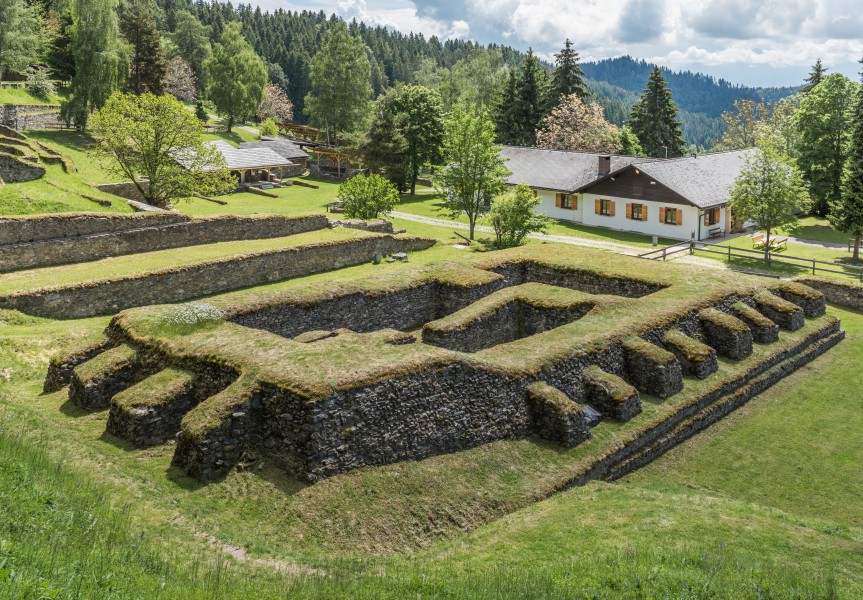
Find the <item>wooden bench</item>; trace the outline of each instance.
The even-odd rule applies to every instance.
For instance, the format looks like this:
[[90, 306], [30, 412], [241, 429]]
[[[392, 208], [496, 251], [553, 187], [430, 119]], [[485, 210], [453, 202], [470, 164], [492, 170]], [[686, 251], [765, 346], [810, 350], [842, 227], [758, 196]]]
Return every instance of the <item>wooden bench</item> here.
[[756, 233], [750, 236], [752, 241], [753, 247], [763, 246], [764, 242], [764, 237], [765, 237], [763, 233]]
[[709, 238], [713, 239], [715, 238], [722, 237], [724, 234], [721, 227], [716, 227], [708, 230], [708, 232]]

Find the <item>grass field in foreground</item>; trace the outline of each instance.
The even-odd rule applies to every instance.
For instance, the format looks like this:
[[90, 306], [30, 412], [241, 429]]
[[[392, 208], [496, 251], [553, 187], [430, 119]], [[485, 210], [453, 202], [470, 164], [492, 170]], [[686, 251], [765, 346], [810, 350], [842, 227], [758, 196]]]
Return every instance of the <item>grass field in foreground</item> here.
[[[246, 546], [252, 558], [271, 558], [269, 564], [227, 558], [206, 541], [208, 535], [224, 538], [220, 528], [200, 528], [201, 515], [179, 513], [171, 497], [121, 466], [124, 448], [105, 454], [97, 450], [98, 438], [82, 439], [79, 423], [92, 417], [65, 417], [54, 409], [46, 413], [37, 397], [44, 369], [44, 353], [79, 336], [95, 334], [107, 319], [55, 322], [3, 313], [0, 359], [12, 369], [0, 390], [0, 495], [13, 501], [0, 503], [0, 597], [175, 598], [421, 598], [855, 598], [863, 594], [859, 497], [863, 489], [857, 470], [863, 456], [858, 440], [863, 418], [858, 396], [863, 315], [836, 309], [850, 337], [837, 348], [758, 397], [740, 411], [618, 484], [595, 483], [554, 496], [465, 535], [412, 554], [354, 560], [339, 559], [326, 552], [272, 555], [270, 538]], [[371, 502], [382, 512], [389, 508], [386, 496], [360, 497], [345, 489], [340, 513]], [[245, 500], [265, 512], [274, 510], [263, 498]], [[433, 531], [447, 514], [431, 515], [426, 527]]]
[[354, 229], [338, 228], [313, 231], [285, 237], [254, 240], [243, 240], [157, 251], [146, 253], [105, 258], [97, 261], [0, 274], [0, 292], [5, 294], [49, 287], [138, 275], [143, 273], [192, 265], [201, 262], [319, 242], [336, 241], [364, 237], [367, 233]]

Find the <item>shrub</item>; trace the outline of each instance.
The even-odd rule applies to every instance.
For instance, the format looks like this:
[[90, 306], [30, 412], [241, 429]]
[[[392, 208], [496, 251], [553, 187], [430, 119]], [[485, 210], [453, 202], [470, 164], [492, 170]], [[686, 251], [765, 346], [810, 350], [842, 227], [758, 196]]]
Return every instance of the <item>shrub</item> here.
[[55, 87], [53, 83], [48, 77], [47, 73], [42, 70], [33, 70], [28, 74], [26, 82], [26, 89], [34, 96], [46, 100], [52, 97], [55, 93]]
[[381, 215], [388, 215], [399, 202], [398, 192], [394, 185], [386, 179], [376, 174], [356, 176], [339, 185], [338, 198], [342, 203], [346, 217], [360, 219], [374, 219]]
[[271, 118], [268, 118], [260, 123], [259, 128], [261, 137], [273, 137], [278, 136], [279, 128], [275, 121]]
[[540, 202], [528, 185], [520, 184], [513, 190], [508, 191], [493, 201], [487, 217], [494, 229], [496, 238], [495, 245], [499, 248], [512, 247], [522, 245], [530, 232], [545, 232], [549, 219], [534, 212]]
[[196, 118], [200, 121], [205, 123], [209, 120], [209, 116], [203, 105], [203, 103], [200, 99], [196, 103], [195, 114]]

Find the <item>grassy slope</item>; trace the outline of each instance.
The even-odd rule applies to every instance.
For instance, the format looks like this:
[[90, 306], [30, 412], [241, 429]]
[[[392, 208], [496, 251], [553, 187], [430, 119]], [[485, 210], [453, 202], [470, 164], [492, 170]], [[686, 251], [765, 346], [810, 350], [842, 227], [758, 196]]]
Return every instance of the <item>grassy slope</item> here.
[[[92, 185], [117, 181], [119, 176], [111, 173], [107, 166], [87, 153], [92, 143], [91, 138], [72, 131], [27, 131], [27, 135], [32, 140], [40, 142], [72, 161], [78, 172], [65, 173], [60, 165], [47, 165], [45, 177], [31, 182], [7, 184], [0, 189], [0, 215], [33, 214], [65, 212], [132, 212], [125, 199], [98, 191]], [[87, 195], [112, 200], [112, 207], [104, 207], [82, 196]]]
[[[0, 535], [22, 581], [33, 584], [45, 577], [52, 588], [70, 590], [81, 584], [87, 597], [129, 596], [166, 579], [165, 597], [194, 597], [218, 578], [225, 597], [244, 597], [252, 574], [259, 597], [275, 597], [290, 590], [298, 597], [575, 597], [597, 593], [598, 597], [827, 597], [832, 588], [840, 598], [863, 594], [863, 569], [859, 567], [861, 481], [856, 472], [863, 455], [857, 436], [862, 424], [857, 395], [860, 375], [846, 376], [859, 362], [857, 350], [863, 337], [863, 315], [840, 311], [850, 339], [809, 367], [789, 377], [736, 414], [619, 484], [591, 484], [529, 507], [466, 536], [413, 555], [345, 562], [297, 537], [248, 526], [252, 521], [282, 511], [253, 475], [239, 476], [217, 493], [174, 475], [174, 492], [155, 482], [163, 480], [170, 448], [129, 453], [125, 446], [100, 441], [103, 415], [82, 416], [56, 405], [55, 395], [37, 397], [47, 352], [80, 336], [96, 333], [107, 320], [52, 322], [7, 315], [0, 357], [12, 369], [7, 383], [0, 383], [4, 437], [25, 436], [27, 445], [37, 443], [53, 453], [29, 478], [0, 470], [5, 487], [13, 476], [16, 502], [5, 504]], [[255, 555], [272, 556], [276, 545], [293, 573], [306, 565], [328, 573], [325, 579], [307, 575], [280, 583], [245, 564], [233, 564], [220, 574], [194, 535], [199, 528], [226, 540], [238, 540]], [[321, 520], [320, 540], [345, 533], [332, 527], [357, 509], [385, 512], [393, 509], [387, 487], [343, 487], [339, 477], [328, 482], [344, 499], [328, 508], [335, 518], [331, 527]], [[487, 471], [507, 482], [509, 457], [499, 449], [478, 460], [468, 481]], [[66, 465], [60, 471], [85, 467], [83, 488], [51, 475], [60, 456]], [[416, 506], [430, 516], [426, 529], [411, 534], [428, 537], [452, 516]], [[400, 536], [412, 533], [357, 527], [359, 550], [374, 536]], [[266, 470], [264, 476], [280, 495], [302, 493]], [[213, 510], [233, 501], [233, 523], [209, 519]], [[450, 493], [429, 480], [414, 481], [426, 495]], [[0, 464], [12, 464], [16, 454], [3, 443]], [[831, 381], [830, 394], [805, 393], [811, 376], [814, 391]], [[177, 494], [200, 499], [178, 512]], [[120, 514], [134, 506], [130, 520], [103, 507], [106, 496]], [[67, 501], [85, 511], [71, 519]], [[46, 531], [53, 532], [54, 544], [44, 545]], [[299, 554], [288, 549], [299, 543], [307, 549]], [[380, 470], [396, 475], [404, 470], [392, 467]], [[96, 523], [84, 518], [95, 510]], [[107, 587], [100, 577], [111, 572]], [[819, 445], [798, 441], [820, 439]]]
[[27, 104], [36, 105], [59, 104], [60, 100], [60, 96], [56, 94], [49, 98], [45, 99], [35, 96], [29, 92], [26, 88], [12, 87], [0, 87], [0, 104]]

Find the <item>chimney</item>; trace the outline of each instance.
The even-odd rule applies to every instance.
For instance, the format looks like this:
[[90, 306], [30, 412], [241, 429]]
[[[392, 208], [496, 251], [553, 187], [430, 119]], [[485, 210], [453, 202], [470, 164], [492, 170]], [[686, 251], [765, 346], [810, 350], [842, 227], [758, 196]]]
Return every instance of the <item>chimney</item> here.
[[601, 177], [605, 176], [609, 174], [611, 170], [611, 155], [600, 155], [598, 158], [598, 176]]

